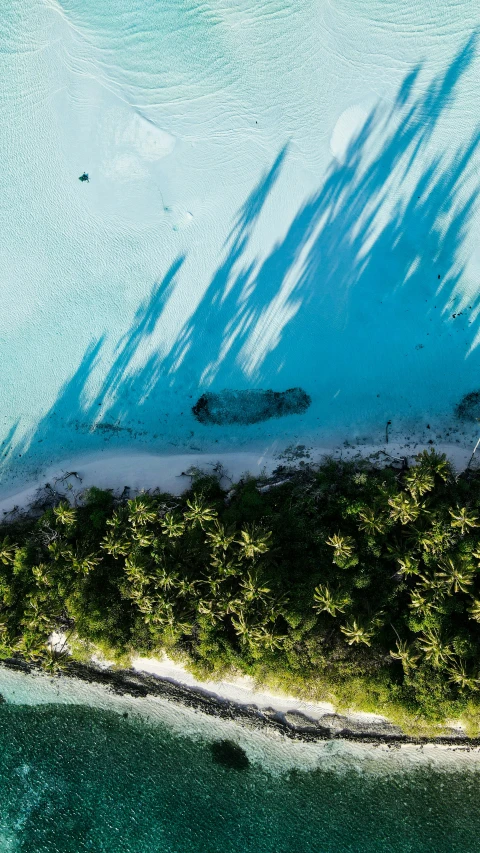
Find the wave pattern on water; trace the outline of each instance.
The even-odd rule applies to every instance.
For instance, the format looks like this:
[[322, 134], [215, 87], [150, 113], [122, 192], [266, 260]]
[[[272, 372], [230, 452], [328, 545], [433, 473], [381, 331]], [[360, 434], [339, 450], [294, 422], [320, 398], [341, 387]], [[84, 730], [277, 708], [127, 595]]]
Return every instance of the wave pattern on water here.
[[[263, 3], [132, 0], [8, 0], [0, 40], [1, 135], [5, 134], [0, 258], [3, 274], [0, 344], [4, 474], [13, 476], [72, 454], [111, 445], [169, 452], [174, 447], [189, 451], [297, 440], [330, 443], [344, 439], [378, 441], [390, 419], [395, 430], [427, 439], [450, 428], [461, 441], [469, 440], [474, 431], [455, 419], [455, 406], [465, 394], [478, 390], [478, 134], [474, 107], [480, 70], [475, 37], [465, 32], [465, 21], [474, 28], [479, 13], [473, 0], [405, 5], [377, 0], [365, 4], [278, 0]], [[192, 402], [207, 391], [303, 388], [313, 401], [307, 412], [271, 423], [213, 427], [197, 424], [191, 412]], [[90, 182], [77, 181], [85, 170]]]

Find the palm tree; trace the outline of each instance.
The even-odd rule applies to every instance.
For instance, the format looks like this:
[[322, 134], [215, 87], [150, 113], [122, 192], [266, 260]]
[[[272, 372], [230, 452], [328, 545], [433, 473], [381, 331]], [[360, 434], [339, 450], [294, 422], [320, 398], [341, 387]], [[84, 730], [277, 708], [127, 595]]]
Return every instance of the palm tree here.
[[124, 566], [125, 572], [129, 580], [136, 585], [141, 584], [145, 585], [149, 580], [145, 573], [145, 566], [143, 560], [138, 553], [133, 552], [126, 558]]
[[167, 512], [161, 521], [161, 526], [164, 533], [170, 538], [177, 538], [183, 535], [185, 528], [185, 522], [181, 516], [172, 512]]
[[408, 471], [404, 478], [404, 484], [414, 499], [415, 500], [432, 490], [434, 487], [434, 477], [432, 473], [424, 468], [419, 466], [413, 468]]
[[259, 646], [263, 646], [271, 651], [277, 650], [282, 648], [283, 643], [286, 639], [286, 635], [279, 635], [263, 626], [252, 629], [250, 636], [252, 641]]
[[468, 611], [470, 615], [470, 618], [480, 623], [480, 599], [473, 599], [472, 604]]
[[241, 642], [243, 644], [249, 643], [251, 639], [251, 630], [247, 623], [243, 612], [240, 612], [236, 617], [232, 617], [231, 621], [235, 631]]
[[243, 611], [244, 603], [245, 603], [243, 599], [234, 597], [233, 592], [232, 594], [228, 594], [218, 602], [218, 606], [223, 610], [224, 614], [234, 615], [238, 616]]
[[179, 581], [179, 573], [174, 571], [168, 571], [163, 565], [157, 569], [155, 576], [155, 582], [158, 587], [164, 591], [168, 591], [178, 587]]
[[132, 533], [132, 537], [138, 545], [140, 547], [148, 548], [152, 545], [155, 537], [153, 533], [146, 531], [142, 526], [138, 529], [134, 526]]
[[411, 591], [409, 607], [415, 612], [419, 614], [426, 614], [432, 610], [432, 604], [430, 600], [429, 600], [417, 590]]
[[245, 602], [260, 601], [264, 601], [270, 592], [270, 588], [260, 585], [258, 576], [252, 575], [252, 573], [248, 572], [246, 577], [240, 582], [240, 586], [243, 592], [243, 598]]
[[35, 634], [40, 634], [47, 636], [50, 632], [50, 628], [52, 620], [50, 616], [43, 612], [43, 604], [34, 601], [30, 601], [24, 613], [21, 623], [27, 632], [32, 632]]
[[248, 559], [253, 559], [262, 554], [266, 553], [269, 549], [269, 543], [273, 533], [258, 529], [253, 526], [250, 528], [246, 528], [241, 531], [239, 540], [235, 540], [240, 547], [240, 551], [243, 556]]
[[17, 642], [15, 646], [16, 650], [27, 660], [32, 661], [38, 660], [42, 653], [44, 648], [44, 640], [36, 633], [30, 631], [26, 631]]
[[122, 518], [122, 514], [119, 510], [115, 510], [110, 518], [106, 522], [107, 525], [116, 529], [120, 528], [124, 522], [124, 519]]
[[176, 585], [177, 587], [177, 594], [179, 598], [193, 597], [196, 593], [196, 589], [198, 582], [197, 580], [193, 580], [189, 581], [184, 578], [179, 580]]
[[214, 529], [207, 531], [206, 536], [210, 539], [213, 549], [225, 552], [234, 540], [235, 536], [234, 532], [230, 530], [227, 531], [224, 526], [216, 520]]
[[396, 646], [396, 652], [390, 650], [390, 656], [394, 659], [401, 661], [403, 668], [406, 674], [413, 667], [420, 657], [414, 653], [411, 646], [405, 642], [397, 639]]
[[461, 592], [466, 594], [469, 586], [474, 582], [474, 573], [473, 569], [459, 562], [455, 563], [451, 557], [446, 557], [439, 565], [444, 570], [438, 573], [438, 577], [443, 578], [449, 590], [455, 593]]
[[10, 541], [8, 537], [4, 537], [4, 538], [0, 544], [0, 562], [6, 565], [11, 564], [14, 562], [16, 546], [12, 543]]
[[419, 564], [419, 560], [408, 554], [397, 557], [397, 561], [399, 565], [399, 571], [402, 575], [409, 576], [417, 575], [420, 573]]
[[203, 599], [199, 599], [197, 606], [198, 613], [209, 623], [213, 626], [216, 622], [220, 622], [224, 617], [226, 611], [222, 608], [221, 602]]
[[184, 513], [184, 520], [191, 522], [192, 526], [200, 525], [202, 528], [207, 524], [212, 522], [217, 516], [217, 511], [205, 504], [201, 497], [195, 496], [193, 501], [187, 500], [187, 505], [189, 509]]
[[152, 597], [147, 596], [143, 596], [137, 600], [137, 606], [141, 613], [146, 614], [150, 614], [153, 612], [154, 602]]
[[71, 564], [73, 569], [76, 574], [87, 575], [101, 562], [102, 558], [93, 553], [87, 554], [74, 553], [70, 552]]
[[213, 598], [217, 598], [223, 583], [225, 579], [217, 577], [215, 578], [207, 578], [205, 582], [208, 586], [211, 594]]
[[457, 507], [456, 511], [449, 509], [449, 511], [451, 518], [451, 526], [460, 528], [461, 534], [464, 535], [471, 528], [480, 526], [478, 523], [478, 517], [469, 512], [465, 507], [461, 508]]
[[331, 535], [326, 541], [326, 544], [334, 548], [334, 561], [338, 564], [344, 564], [348, 559], [352, 557], [354, 553], [355, 541], [351, 536], [343, 535], [340, 533]]
[[413, 499], [403, 492], [401, 492], [396, 495], [388, 499], [388, 503], [391, 507], [390, 516], [394, 521], [399, 521], [403, 525], [410, 523], [416, 519], [419, 516], [421, 509], [420, 505]]
[[359, 513], [360, 522], [358, 525], [359, 529], [365, 531], [368, 535], [382, 534], [387, 530], [387, 522], [386, 518], [383, 514], [375, 512], [373, 508], [368, 507]]
[[442, 665], [448, 662], [452, 657], [452, 652], [450, 648], [442, 639], [438, 629], [428, 628], [420, 638], [420, 647], [424, 653], [425, 659], [431, 663], [433, 667], [438, 669]]
[[464, 662], [460, 661], [452, 666], [448, 669], [449, 675], [449, 681], [459, 687], [460, 690], [469, 690], [475, 693], [479, 688], [479, 681], [478, 677], [468, 675]]
[[452, 470], [445, 454], [440, 454], [431, 448], [430, 451], [425, 450], [416, 456], [416, 461], [419, 468], [425, 469], [433, 474], [439, 476], [445, 483], [452, 477]]
[[351, 599], [347, 596], [337, 592], [332, 593], [327, 585], [320, 585], [315, 588], [314, 595], [314, 608], [318, 613], [327, 612], [334, 617], [339, 613], [343, 613], [346, 606], [351, 603]]
[[345, 635], [347, 643], [350, 645], [357, 644], [363, 644], [370, 646], [375, 632], [373, 626], [366, 627], [359, 624], [354, 618], [344, 626], [341, 626], [341, 632]]
[[12, 648], [12, 645], [7, 626], [5, 622], [0, 622], [0, 657], [5, 658], [11, 656], [15, 650], [14, 645]]
[[427, 529], [420, 531], [417, 536], [417, 542], [426, 553], [436, 554], [440, 554], [450, 547], [455, 540], [455, 535], [450, 527], [446, 527], [440, 520], [434, 520], [432, 524]]
[[145, 526], [146, 524], [154, 522], [157, 517], [157, 514], [155, 510], [151, 508], [149, 501], [144, 497], [138, 497], [128, 501], [127, 504], [129, 512], [128, 519], [131, 524], [136, 525]]
[[125, 556], [129, 553], [132, 543], [123, 536], [118, 537], [113, 530], [107, 533], [103, 539], [100, 547], [116, 559], [121, 556]]
[[75, 523], [76, 519], [76, 509], [70, 507], [68, 503], [64, 502], [60, 502], [53, 510], [55, 516], [59, 523], [66, 527], [70, 527]]
[[68, 663], [69, 657], [69, 653], [67, 649], [59, 649], [48, 647], [41, 659], [41, 666], [48, 674], [53, 675], [65, 669]]
[[41, 563], [32, 567], [32, 573], [36, 581], [38, 585], [52, 586], [52, 579], [49, 573], [49, 568], [45, 563]]
[[439, 572], [435, 572], [432, 574], [419, 574], [418, 579], [417, 586], [415, 591], [425, 593], [429, 595], [434, 599], [439, 599], [443, 598], [448, 589], [448, 584]]
[[216, 571], [220, 575], [226, 577], [232, 577], [238, 575], [242, 569], [242, 567], [238, 560], [234, 558], [227, 560], [224, 555], [213, 554], [210, 564]]
[[59, 562], [65, 560], [70, 560], [72, 556], [72, 550], [59, 540], [58, 539], [48, 544], [48, 549], [51, 555], [54, 562]]

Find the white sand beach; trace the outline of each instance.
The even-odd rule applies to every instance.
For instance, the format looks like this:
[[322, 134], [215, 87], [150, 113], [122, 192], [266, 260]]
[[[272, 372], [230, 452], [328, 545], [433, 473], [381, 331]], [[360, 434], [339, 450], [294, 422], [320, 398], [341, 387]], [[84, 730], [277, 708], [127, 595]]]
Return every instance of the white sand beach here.
[[[298, 711], [312, 719], [319, 719], [326, 714], [334, 714], [338, 711], [331, 702], [309, 702], [289, 695], [257, 688], [253, 678], [246, 676], [239, 676], [217, 681], [200, 681], [193, 676], [184, 665], [175, 662], [164, 653], [161, 658], [132, 657], [132, 668], [139, 672], [152, 674], [185, 686], [197, 688], [241, 705], [255, 705], [262, 710], [268, 708], [285, 713]], [[358, 722], [373, 722], [386, 720], [381, 715], [371, 714], [363, 712], [349, 712], [349, 718]]]
[[[103, 453], [73, 457], [38, 472], [36, 480], [23, 482], [22, 487], [0, 487], [0, 515], [27, 509], [47, 483], [54, 484], [59, 492], [76, 501], [86, 489], [94, 486], [120, 492], [127, 486], [133, 495], [142, 491], [158, 489], [177, 496], [190, 487], [191, 477], [188, 473], [195, 469], [207, 472], [219, 472], [222, 484], [226, 489], [245, 476], [269, 476], [280, 466], [294, 466], [300, 463], [316, 464], [327, 457], [349, 460], [357, 458], [368, 459], [379, 465], [407, 458], [411, 463], [417, 454], [430, 449], [432, 445], [408, 441], [378, 445], [364, 445], [309, 448], [303, 444], [300, 451], [294, 447], [282, 452], [278, 446], [267, 453], [254, 452], [164, 455], [143, 453]], [[434, 446], [438, 453], [445, 453], [457, 471], [464, 470], [471, 460], [475, 445], [470, 446], [439, 444]]]

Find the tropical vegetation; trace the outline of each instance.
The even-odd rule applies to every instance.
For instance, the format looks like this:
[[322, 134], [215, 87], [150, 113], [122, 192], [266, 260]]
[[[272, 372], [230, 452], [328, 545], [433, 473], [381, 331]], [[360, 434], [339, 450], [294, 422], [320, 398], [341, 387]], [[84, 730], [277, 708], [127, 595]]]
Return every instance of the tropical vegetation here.
[[187, 658], [199, 674], [212, 674], [234, 669], [308, 693], [385, 711], [403, 708], [408, 714], [432, 720], [476, 712], [480, 697], [480, 475], [472, 470], [457, 475], [445, 457], [432, 451], [420, 454], [413, 465], [392, 463], [380, 469], [364, 461], [348, 462], [328, 460], [320, 466], [281, 470], [272, 479], [247, 478], [225, 491], [220, 476], [195, 473], [190, 490], [181, 497], [151, 491], [131, 498], [92, 488], [72, 502], [54, 491], [42, 510], [5, 520], [0, 529], [0, 657], [21, 656], [53, 672], [66, 665], [66, 653], [48, 642], [52, 632], [64, 632], [74, 652], [95, 647], [123, 657], [132, 653], [154, 655], [164, 650]]

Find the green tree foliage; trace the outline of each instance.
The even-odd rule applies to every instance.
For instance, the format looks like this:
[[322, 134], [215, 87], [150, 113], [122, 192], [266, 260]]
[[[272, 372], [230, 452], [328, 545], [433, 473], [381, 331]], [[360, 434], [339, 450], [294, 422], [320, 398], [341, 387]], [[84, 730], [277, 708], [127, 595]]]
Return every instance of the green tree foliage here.
[[65, 651], [49, 646], [49, 636], [54, 630], [123, 654], [133, 650], [150, 655], [175, 646], [205, 672], [222, 671], [234, 666], [249, 674], [275, 672], [278, 677], [314, 684], [322, 680], [344, 692], [350, 683], [363, 683], [365, 695], [380, 695], [422, 716], [440, 716], [478, 700], [480, 681], [480, 476], [471, 470], [455, 478], [446, 458], [432, 451], [421, 454], [412, 467], [377, 469], [365, 463], [325, 462], [321, 467], [282, 472], [282, 485], [260, 490], [254, 478], [240, 482], [227, 497], [215, 477], [195, 476], [191, 490], [181, 498], [154, 492], [127, 500], [97, 489], [90, 490], [74, 508], [64, 499], [41, 516], [3, 524], [0, 533], [0, 655], [20, 654], [54, 672], [66, 665]]

